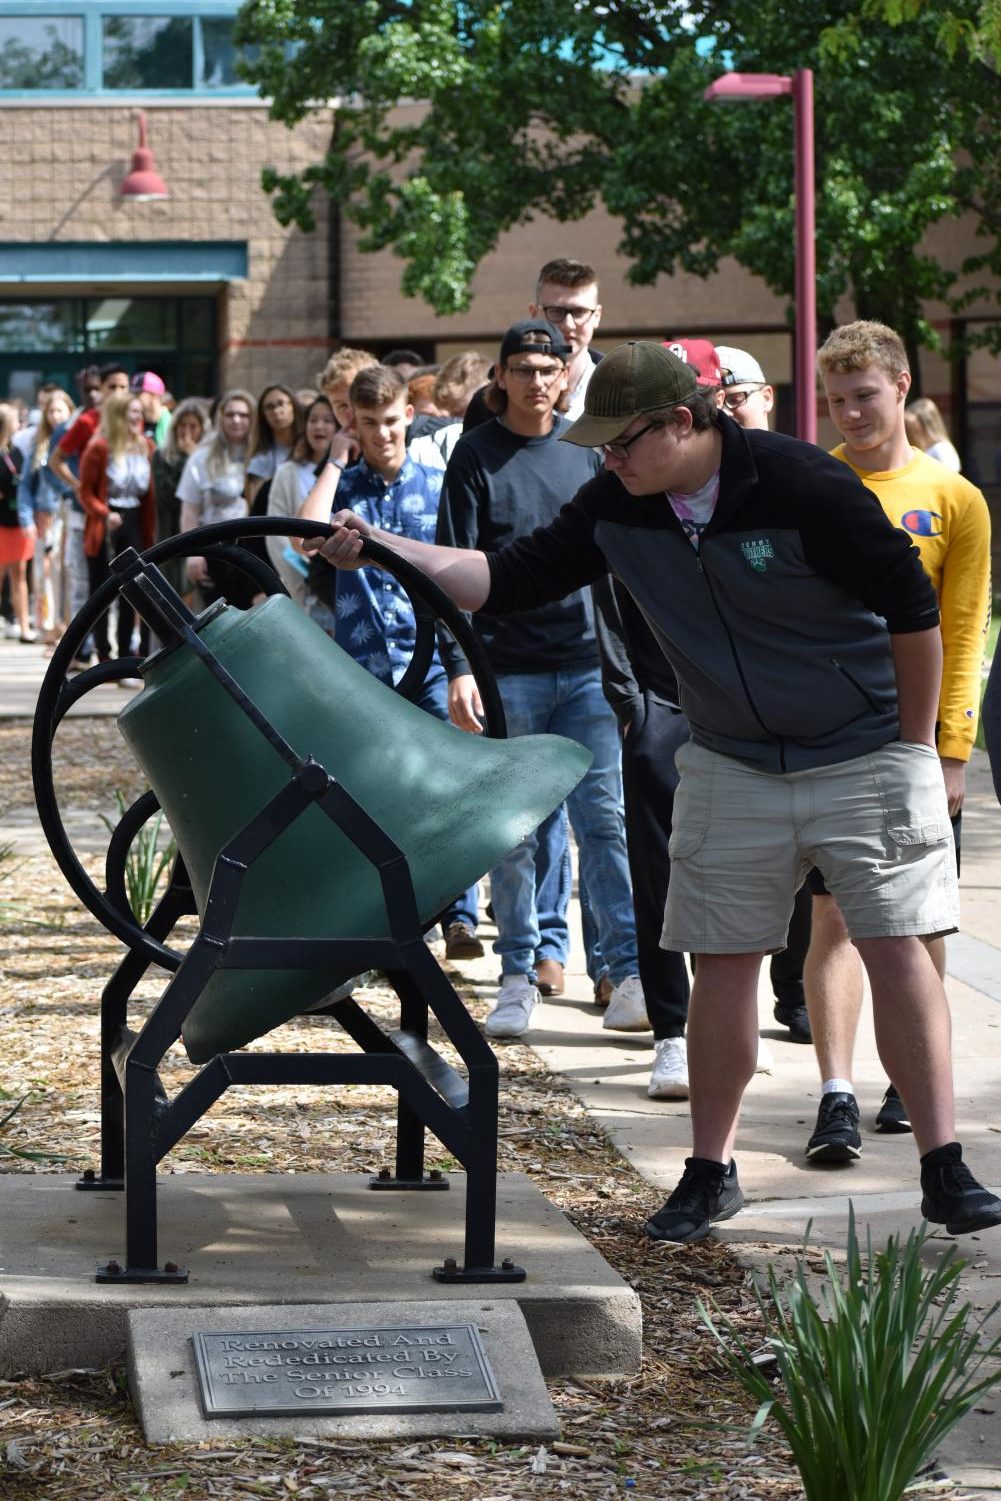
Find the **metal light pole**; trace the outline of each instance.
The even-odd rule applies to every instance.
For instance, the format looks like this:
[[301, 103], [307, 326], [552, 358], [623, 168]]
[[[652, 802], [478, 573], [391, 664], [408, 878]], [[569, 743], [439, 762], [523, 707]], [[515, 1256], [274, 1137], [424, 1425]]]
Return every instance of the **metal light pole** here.
[[791, 95], [794, 103], [795, 261], [795, 347], [794, 370], [797, 435], [806, 441], [816, 442], [816, 388], [815, 371], [816, 337], [815, 187], [813, 99], [813, 70], [800, 68], [792, 76], [771, 74], [730, 72], [720, 76], [703, 92], [705, 100], [730, 102]]

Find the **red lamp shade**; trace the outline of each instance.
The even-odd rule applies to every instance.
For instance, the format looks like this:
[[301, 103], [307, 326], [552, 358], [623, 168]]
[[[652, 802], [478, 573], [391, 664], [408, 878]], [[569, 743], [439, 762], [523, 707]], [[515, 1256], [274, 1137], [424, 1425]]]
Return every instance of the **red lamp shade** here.
[[120, 196], [134, 202], [169, 199], [169, 191], [167, 185], [157, 172], [153, 152], [147, 147], [146, 116], [141, 112], [138, 117], [139, 125], [139, 148], [133, 153], [131, 169], [121, 185]]

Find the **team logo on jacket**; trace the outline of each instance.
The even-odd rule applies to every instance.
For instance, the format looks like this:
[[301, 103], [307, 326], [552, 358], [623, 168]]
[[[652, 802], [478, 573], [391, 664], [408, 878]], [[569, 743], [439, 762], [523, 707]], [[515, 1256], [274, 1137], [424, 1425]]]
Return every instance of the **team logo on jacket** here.
[[939, 513], [915, 509], [903, 514], [901, 521], [901, 526], [910, 533], [917, 536], [934, 537], [941, 535], [943, 527], [942, 518]]
[[771, 543], [768, 539], [744, 540], [739, 545], [744, 558], [750, 567], [759, 572], [765, 572], [768, 560], [774, 558], [774, 551]]

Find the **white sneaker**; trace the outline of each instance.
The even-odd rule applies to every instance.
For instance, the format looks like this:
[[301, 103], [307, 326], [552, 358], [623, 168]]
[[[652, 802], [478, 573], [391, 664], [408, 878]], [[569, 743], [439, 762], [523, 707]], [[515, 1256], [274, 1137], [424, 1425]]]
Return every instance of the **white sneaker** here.
[[655, 1042], [655, 1057], [647, 1092], [649, 1097], [655, 1099], [687, 1099], [689, 1095], [689, 1084], [686, 1041], [684, 1037], [661, 1039]]
[[651, 1030], [641, 983], [639, 976], [633, 975], [625, 978], [613, 987], [611, 997], [603, 1018], [602, 1025], [604, 1029], [634, 1032]]
[[766, 1043], [759, 1036], [755, 1073], [771, 1074], [773, 1070], [773, 1057], [771, 1052]]
[[492, 1037], [519, 1037], [528, 1030], [534, 1010], [540, 999], [539, 992], [528, 975], [520, 974], [503, 977], [494, 1008], [484, 1023], [484, 1032]]

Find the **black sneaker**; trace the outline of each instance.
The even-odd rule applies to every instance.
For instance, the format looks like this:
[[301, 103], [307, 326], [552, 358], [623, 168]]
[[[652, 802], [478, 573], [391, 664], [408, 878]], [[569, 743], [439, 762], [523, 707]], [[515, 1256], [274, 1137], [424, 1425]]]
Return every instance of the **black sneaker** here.
[[922, 1216], [931, 1223], [944, 1223], [948, 1234], [959, 1235], [1001, 1224], [1001, 1199], [992, 1194], [976, 1180], [962, 1159], [962, 1150], [959, 1143], [950, 1143], [925, 1155], [921, 1160]]
[[816, 1127], [806, 1146], [806, 1156], [811, 1161], [829, 1163], [843, 1163], [861, 1158], [861, 1138], [858, 1130], [859, 1109], [853, 1093], [833, 1092], [822, 1096], [818, 1112]]
[[812, 1042], [812, 1033], [808, 1011], [804, 1004], [786, 1005], [777, 1001], [773, 1010], [774, 1020], [789, 1030], [789, 1041], [808, 1044]]
[[875, 1129], [886, 1134], [911, 1134], [912, 1128], [906, 1107], [895, 1087], [889, 1084], [875, 1119]]
[[712, 1223], [732, 1217], [742, 1207], [744, 1200], [739, 1186], [734, 1160], [725, 1169], [719, 1162], [691, 1157], [686, 1160], [685, 1171], [677, 1187], [660, 1210], [646, 1222], [645, 1231], [652, 1239], [676, 1242], [696, 1242], [708, 1237]]

